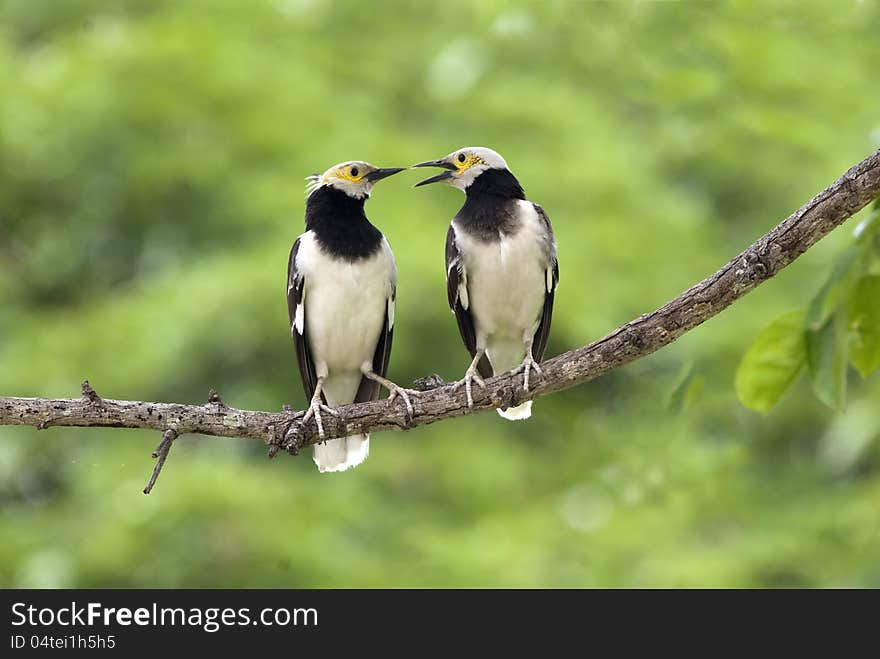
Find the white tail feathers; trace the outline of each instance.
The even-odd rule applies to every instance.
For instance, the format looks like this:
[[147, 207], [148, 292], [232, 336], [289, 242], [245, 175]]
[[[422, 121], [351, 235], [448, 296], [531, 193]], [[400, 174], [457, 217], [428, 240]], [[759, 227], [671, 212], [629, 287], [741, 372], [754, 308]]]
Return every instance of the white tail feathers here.
[[348, 437], [329, 440], [323, 443], [314, 444], [313, 459], [320, 472], [338, 472], [359, 465], [367, 458], [369, 451], [369, 434], [365, 435], [353, 435]]
[[496, 410], [501, 417], [511, 421], [528, 419], [531, 415], [532, 401], [528, 401], [516, 407], [500, 408]]

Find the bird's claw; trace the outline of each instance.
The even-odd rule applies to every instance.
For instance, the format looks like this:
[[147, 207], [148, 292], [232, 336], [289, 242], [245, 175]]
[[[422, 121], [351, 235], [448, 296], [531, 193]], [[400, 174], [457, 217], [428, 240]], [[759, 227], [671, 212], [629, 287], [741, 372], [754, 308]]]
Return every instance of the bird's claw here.
[[525, 392], [529, 392], [530, 370], [533, 369], [538, 376], [542, 376], [543, 372], [538, 363], [534, 358], [528, 355], [519, 366], [516, 367], [513, 371], [514, 374], [523, 373], [523, 388]]
[[325, 434], [321, 412], [325, 412], [335, 417], [339, 417], [339, 412], [332, 408], [320, 402], [320, 398], [313, 398], [308, 409], [304, 413], [301, 422], [303, 426], [314, 417], [320, 440], [324, 441]]
[[404, 401], [408, 419], [412, 419], [414, 415], [414, 409], [410, 399], [410, 395], [414, 396], [418, 396], [424, 393], [424, 392], [412, 389], [408, 389], [395, 385], [389, 388], [390, 393], [388, 399], [389, 406], [398, 396]]
[[476, 373], [475, 369], [468, 369], [462, 379], [454, 384], [452, 388], [456, 392], [461, 386], [465, 387], [468, 405], [469, 408], [472, 408], [474, 403], [473, 399], [472, 390], [473, 382], [477, 383], [480, 387], [485, 389], [485, 383], [481, 377]]

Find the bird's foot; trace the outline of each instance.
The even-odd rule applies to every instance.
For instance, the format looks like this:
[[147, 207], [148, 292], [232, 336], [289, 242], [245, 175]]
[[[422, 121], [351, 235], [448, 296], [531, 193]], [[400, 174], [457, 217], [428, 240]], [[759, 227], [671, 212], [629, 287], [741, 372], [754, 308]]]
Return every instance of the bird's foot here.
[[533, 369], [538, 376], [543, 376], [542, 370], [537, 362], [531, 355], [527, 355], [524, 359], [523, 362], [512, 371], [513, 374], [523, 373], [523, 388], [525, 392], [529, 392], [530, 372]]
[[390, 393], [388, 399], [389, 406], [395, 399], [399, 397], [403, 400], [406, 408], [407, 418], [411, 421], [415, 413], [409, 396], [421, 396], [424, 392], [417, 390], [404, 388], [391, 382], [387, 387]]
[[324, 441], [325, 434], [321, 412], [325, 412], [337, 418], [340, 413], [336, 410], [320, 402], [321, 400], [320, 395], [312, 398], [309, 407], [305, 412], [300, 423], [304, 425], [314, 417], [320, 440]]
[[485, 389], [485, 383], [481, 377], [477, 373], [475, 368], [469, 368], [466, 372], [464, 377], [452, 386], [453, 391], [457, 391], [461, 386], [465, 387], [468, 405], [469, 409], [473, 407], [473, 401], [472, 388], [474, 383]]

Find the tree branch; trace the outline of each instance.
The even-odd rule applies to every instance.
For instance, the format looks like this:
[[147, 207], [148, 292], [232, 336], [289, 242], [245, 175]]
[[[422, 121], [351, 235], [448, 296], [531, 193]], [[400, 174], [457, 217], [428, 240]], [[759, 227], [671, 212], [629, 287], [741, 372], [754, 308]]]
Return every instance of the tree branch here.
[[152, 453], [152, 457], [157, 461], [148, 484], [143, 490], [144, 494], [149, 494], [152, 490], [168, 456], [173, 442], [178, 436], [177, 430], [169, 429], [164, 431], [162, 439], [156, 450]]
[[[463, 389], [453, 393], [452, 387], [441, 380], [427, 381], [425, 393], [412, 399], [415, 414], [409, 419], [401, 401], [390, 404], [383, 400], [339, 407], [340, 417], [325, 416], [324, 425], [327, 439], [363, 432], [411, 428], [474, 412], [514, 405], [595, 379], [632, 361], [656, 351], [713, 316], [778, 272], [880, 194], [880, 150], [850, 169], [844, 175], [713, 274], [652, 313], [642, 315], [589, 345], [563, 353], [541, 364], [543, 376], [536, 377], [531, 391], [524, 394], [519, 376], [505, 374], [486, 380], [486, 388], [474, 388], [474, 407], [469, 411]], [[262, 440], [270, 445], [270, 456], [281, 447], [294, 455], [302, 447], [319, 441], [314, 421], [301, 425], [301, 413], [246, 411], [225, 406], [214, 391], [205, 405], [120, 401], [100, 398], [85, 382], [82, 399], [0, 398], [0, 425], [33, 425], [40, 429], [51, 426], [118, 427], [155, 429], [164, 432], [155, 476], [175, 436], [187, 433]]]

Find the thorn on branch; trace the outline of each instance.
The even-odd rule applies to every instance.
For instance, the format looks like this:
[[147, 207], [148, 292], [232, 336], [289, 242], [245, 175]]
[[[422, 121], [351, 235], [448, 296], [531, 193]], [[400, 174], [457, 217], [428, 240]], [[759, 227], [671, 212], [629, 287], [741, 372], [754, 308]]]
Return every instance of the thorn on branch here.
[[160, 473], [169, 454], [173, 441], [179, 436], [177, 431], [173, 429], [166, 429], [163, 434], [162, 440], [152, 455], [153, 459], [158, 459], [153, 471], [150, 479], [143, 491], [145, 495], [150, 493]]
[[82, 395], [89, 403], [96, 404], [101, 404], [101, 398], [90, 384], [88, 380], [84, 380], [82, 383]]

